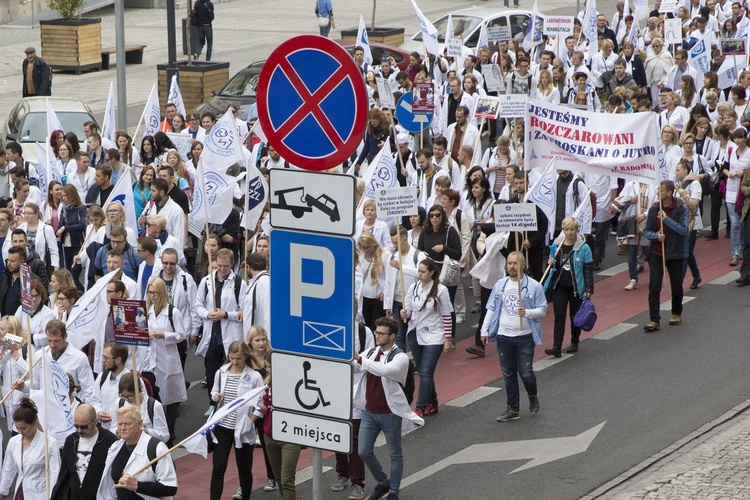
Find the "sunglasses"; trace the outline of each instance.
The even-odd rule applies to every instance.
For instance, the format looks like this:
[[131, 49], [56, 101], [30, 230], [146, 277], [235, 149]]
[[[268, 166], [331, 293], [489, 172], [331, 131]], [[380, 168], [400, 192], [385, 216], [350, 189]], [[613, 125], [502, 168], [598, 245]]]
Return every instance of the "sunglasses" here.
[[433, 218], [438, 218], [442, 217], [442, 214], [438, 213], [432, 213], [428, 215], [430, 216], [428, 217]]

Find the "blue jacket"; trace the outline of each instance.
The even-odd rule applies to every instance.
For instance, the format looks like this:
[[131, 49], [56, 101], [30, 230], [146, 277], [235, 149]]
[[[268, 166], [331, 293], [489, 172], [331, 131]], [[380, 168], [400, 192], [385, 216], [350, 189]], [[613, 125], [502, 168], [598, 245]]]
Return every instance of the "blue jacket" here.
[[[571, 259], [571, 267], [574, 278], [573, 284], [575, 293], [579, 298], [585, 293], [593, 294], [594, 290], [593, 277], [593, 260], [592, 253], [583, 236], [578, 233], [576, 243], [574, 244]], [[544, 290], [547, 291], [554, 288], [559, 281], [560, 275], [554, 266], [544, 283]], [[564, 238], [564, 234], [561, 232], [550, 247], [550, 256], [555, 256], [558, 248]]]
[[[535, 345], [541, 345], [542, 341], [542, 331], [540, 318], [545, 317], [547, 310], [547, 301], [542, 287], [538, 282], [527, 276], [524, 276], [521, 283], [521, 291], [523, 298], [523, 305], [526, 310], [526, 318], [530, 327]], [[494, 313], [488, 329], [488, 339], [493, 342], [496, 341], [499, 329], [502, 310], [503, 295], [507, 286], [517, 287], [517, 283], [510, 280], [510, 277], [506, 277], [499, 280], [493, 287], [487, 306], [488, 311], [492, 311]]]
[[[126, 243], [126, 247], [123, 252], [124, 260], [124, 264], [122, 269], [123, 273], [136, 282], [138, 278], [138, 272], [141, 261], [133, 247]], [[101, 276], [107, 273], [107, 257], [111, 248], [111, 244], [106, 244], [99, 249], [96, 255], [95, 262], [95, 274]]]

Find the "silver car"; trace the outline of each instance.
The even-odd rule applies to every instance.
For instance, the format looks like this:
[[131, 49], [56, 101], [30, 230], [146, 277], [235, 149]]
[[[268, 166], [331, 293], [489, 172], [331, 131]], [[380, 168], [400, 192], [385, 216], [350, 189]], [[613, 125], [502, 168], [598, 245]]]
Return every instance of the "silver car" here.
[[21, 143], [23, 150], [23, 158], [29, 161], [36, 162], [36, 153], [35, 142], [44, 143], [49, 139], [47, 135], [46, 101], [48, 99], [66, 133], [75, 132], [81, 145], [85, 149], [85, 136], [83, 132], [83, 124], [88, 121], [96, 121], [89, 107], [79, 99], [56, 97], [30, 97], [21, 99], [11, 111], [3, 125], [3, 148], [9, 141], [15, 141]]
[[[532, 12], [521, 10], [502, 10], [486, 7], [471, 7], [464, 9], [458, 10], [451, 13], [455, 35], [462, 35], [465, 47], [476, 48], [480, 34], [482, 22], [490, 27], [496, 25], [504, 27], [510, 25], [513, 37], [523, 30], [523, 25], [529, 21]], [[421, 30], [400, 46], [404, 51], [424, 53]], [[445, 36], [447, 25], [448, 15], [445, 15], [432, 22], [438, 32], [438, 38], [441, 52], [444, 48]]]

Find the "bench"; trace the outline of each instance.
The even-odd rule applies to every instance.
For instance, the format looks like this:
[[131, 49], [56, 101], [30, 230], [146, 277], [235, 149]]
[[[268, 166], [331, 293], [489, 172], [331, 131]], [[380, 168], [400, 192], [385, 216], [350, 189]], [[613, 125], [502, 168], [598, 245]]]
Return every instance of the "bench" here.
[[[134, 45], [125, 47], [125, 64], [142, 64], [143, 58], [143, 52], [146, 45]], [[110, 54], [116, 54], [116, 47], [108, 48], [102, 49], [101, 53], [102, 57], [102, 70], [108, 70], [110, 67]]]

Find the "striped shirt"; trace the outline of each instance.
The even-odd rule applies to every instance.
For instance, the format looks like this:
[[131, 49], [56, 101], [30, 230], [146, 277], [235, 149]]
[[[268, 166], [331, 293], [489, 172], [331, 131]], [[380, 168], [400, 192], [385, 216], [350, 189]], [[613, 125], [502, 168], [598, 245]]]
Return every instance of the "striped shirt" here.
[[[234, 401], [238, 396], [238, 390], [242, 374], [243, 373], [236, 374], [226, 373], [226, 380], [222, 397], [222, 401], [219, 407], [222, 407]], [[233, 412], [222, 420], [219, 425], [225, 428], [234, 430], [236, 422], [236, 412]]]

